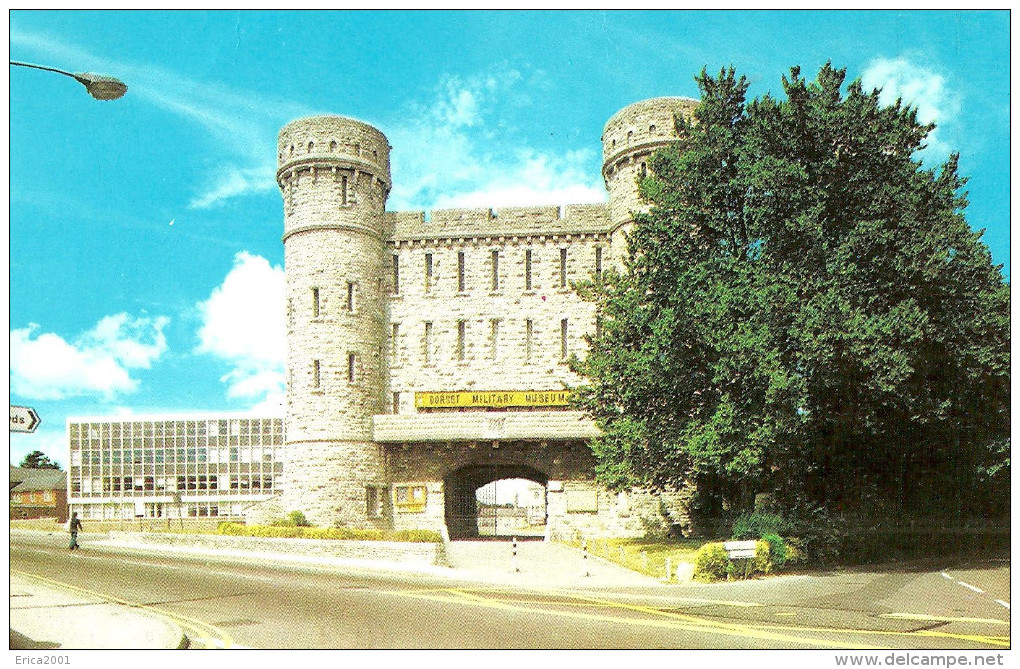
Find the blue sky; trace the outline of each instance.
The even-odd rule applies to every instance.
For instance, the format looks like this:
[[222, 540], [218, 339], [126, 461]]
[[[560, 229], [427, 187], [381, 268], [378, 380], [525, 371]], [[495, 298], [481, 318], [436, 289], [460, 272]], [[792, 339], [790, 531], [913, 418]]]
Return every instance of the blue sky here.
[[1009, 275], [1009, 14], [1000, 12], [427, 12], [132, 12], [14, 11], [10, 13], [10, 59], [120, 77], [130, 88], [120, 101], [96, 102], [74, 80], [51, 73], [10, 67], [10, 402], [37, 408], [44, 421], [36, 435], [11, 434], [11, 463], [37, 448], [64, 464], [64, 426], [67, 416], [279, 407], [283, 387], [282, 206], [274, 180], [276, 135], [282, 124], [317, 112], [351, 115], [380, 127], [394, 148], [390, 210], [603, 202], [599, 139], [605, 120], [628, 103], [660, 95], [697, 96], [694, 74], [732, 65], [751, 82], [750, 95], [781, 94], [781, 76], [796, 64], [812, 76], [827, 59], [853, 77], [917, 105], [921, 118], [939, 123], [921, 159], [936, 166], [953, 150], [961, 152], [961, 171], [970, 177], [968, 217]]

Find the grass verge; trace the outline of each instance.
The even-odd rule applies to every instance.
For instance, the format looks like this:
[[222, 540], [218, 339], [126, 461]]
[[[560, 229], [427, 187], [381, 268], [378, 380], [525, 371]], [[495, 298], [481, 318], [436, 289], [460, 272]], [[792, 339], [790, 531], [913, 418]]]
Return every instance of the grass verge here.
[[[712, 541], [708, 539], [691, 539], [659, 540], [616, 538], [601, 538], [588, 540], [587, 547], [589, 554], [605, 559], [635, 571], [660, 579], [666, 577], [665, 569], [667, 558], [675, 575], [677, 564], [684, 562], [693, 564], [695, 555], [701, 546]], [[564, 544], [580, 549], [582, 546], [581, 541], [565, 541]]]

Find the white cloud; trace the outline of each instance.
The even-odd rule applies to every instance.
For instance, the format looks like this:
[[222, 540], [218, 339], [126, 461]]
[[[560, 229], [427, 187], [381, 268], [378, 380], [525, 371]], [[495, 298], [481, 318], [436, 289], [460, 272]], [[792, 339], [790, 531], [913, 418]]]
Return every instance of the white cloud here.
[[12, 393], [30, 399], [63, 399], [68, 397], [97, 394], [109, 399], [118, 394], [131, 393], [137, 389], [138, 381], [130, 376], [131, 369], [148, 369], [168, 348], [163, 330], [169, 321], [166, 317], [132, 317], [125, 313], [104, 317], [95, 327], [70, 343], [55, 333], [38, 333], [38, 324], [10, 331], [10, 380]]
[[30, 434], [22, 434], [14, 433], [10, 434], [10, 464], [19, 465], [29, 453], [37, 450], [42, 452], [51, 460], [57, 463], [63, 470], [67, 472], [67, 454], [68, 450], [67, 435], [64, 426], [60, 425], [53, 429], [45, 429], [46, 421], [44, 416], [43, 424], [37, 432]]
[[190, 199], [190, 208], [203, 209], [214, 207], [232, 198], [261, 193], [275, 189], [275, 139], [280, 126], [294, 118], [310, 114], [308, 108], [284, 100], [274, 99], [264, 91], [255, 93], [188, 79], [171, 70], [148, 64], [140, 64], [104, 58], [79, 47], [57, 41], [44, 34], [11, 29], [10, 44], [41, 55], [55, 62], [88, 62], [97, 71], [113, 72], [129, 86], [129, 95], [178, 116], [203, 129], [216, 140], [218, 152], [225, 158], [210, 167], [205, 179], [195, 187], [200, 191]]
[[530, 102], [516, 90], [523, 77], [518, 70], [504, 68], [474, 77], [444, 77], [431, 100], [404, 113], [396, 126], [386, 129], [393, 148], [393, 186], [388, 207], [393, 210], [457, 207], [488, 207], [602, 202], [607, 198], [598, 170], [592, 170], [593, 154], [590, 150], [569, 152], [564, 155], [552, 155], [535, 150], [521, 140], [507, 111]]
[[[906, 104], [916, 108], [919, 122], [934, 123], [941, 127], [953, 122], [961, 109], [956, 91], [948, 91], [945, 78], [936, 72], [915, 64], [903, 56], [894, 59], [878, 58], [871, 61], [861, 77], [865, 90], [881, 89], [880, 100], [882, 104], [889, 105], [900, 99]], [[940, 154], [947, 153], [949, 149], [939, 140], [938, 126], [928, 137], [927, 142], [930, 150]]]
[[264, 258], [241, 251], [234, 257], [234, 264], [221, 285], [214, 289], [208, 299], [197, 306], [203, 322], [198, 332], [200, 342], [195, 352], [214, 355], [226, 361], [232, 368], [221, 380], [227, 385], [227, 396], [233, 398], [266, 398], [283, 392], [286, 345], [284, 321], [284, 276], [282, 267], [272, 265]]

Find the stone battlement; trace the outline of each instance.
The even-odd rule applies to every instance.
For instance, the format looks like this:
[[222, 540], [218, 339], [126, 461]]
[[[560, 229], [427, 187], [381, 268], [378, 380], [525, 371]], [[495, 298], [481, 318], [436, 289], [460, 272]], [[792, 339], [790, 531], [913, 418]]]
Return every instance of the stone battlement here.
[[388, 212], [384, 215], [386, 228], [391, 239], [398, 240], [505, 236], [520, 236], [579, 233], [606, 232], [611, 231], [608, 204], [597, 203], [567, 205], [561, 209], [557, 206], [543, 206], [433, 210], [427, 219], [425, 211]]

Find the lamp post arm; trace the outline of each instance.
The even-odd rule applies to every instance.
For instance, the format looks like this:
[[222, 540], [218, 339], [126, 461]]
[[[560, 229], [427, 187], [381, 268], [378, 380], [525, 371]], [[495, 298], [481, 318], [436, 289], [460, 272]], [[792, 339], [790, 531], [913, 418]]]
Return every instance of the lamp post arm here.
[[113, 77], [83, 73], [77, 74], [50, 67], [10, 60], [10, 65], [25, 67], [53, 72], [73, 78], [84, 86], [90, 95], [99, 100], [110, 100], [122, 97], [127, 90], [127, 86], [119, 80]]
[[15, 61], [10, 61], [10, 65], [20, 66], [25, 67], [55, 72], [69, 77], [76, 78], [74, 74], [69, 72], [54, 68], [33, 64]]

